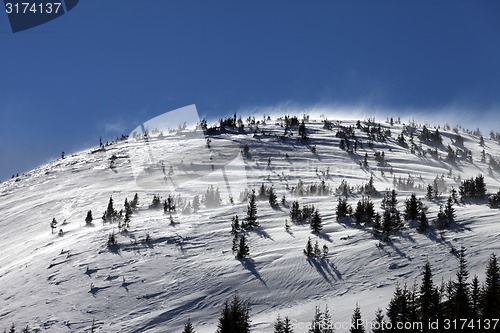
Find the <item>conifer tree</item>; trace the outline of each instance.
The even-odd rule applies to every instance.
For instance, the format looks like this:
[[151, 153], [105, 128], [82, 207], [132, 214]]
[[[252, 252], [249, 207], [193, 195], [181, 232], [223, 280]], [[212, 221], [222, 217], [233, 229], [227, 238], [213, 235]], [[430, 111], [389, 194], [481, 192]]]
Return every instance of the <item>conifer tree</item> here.
[[422, 204], [420, 200], [416, 197], [415, 193], [412, 193], [409, 200], [408, 198], [405, 202], [405, 206], [404, 215], [406, 221], [412, 221], [417, 220], [422, 210]]
[[419, 222], [419, 226], [418, 226], [417, 230], [422, 233], [426, 231], [429, 227], [429, 223], [425, 213], [423, 210], [420, 214], [418, 222]]
[[365, 331], [361, 314], [360, 308], [358, 304], [356, 304], [356, 307], [352, 316], [351, 321], [350, 333], [364, 333]]
[[500, 318], [500, 269], [496, 255], [492, 254], [489, 260], [486, 271], [486, 275], [484, 287], [482, 295], [481, 304], [482, 315], [483, 319], [487, 319]]
[[384, 329], [384, 317], [383, 310], [380, 308], [379, 307], [375, 313], [375, 321], [372, 325], [372, 332], [375, 333], [383, 333]]
[[274, 333], [293, 333], [293, 330], [290, 319], [287, 317], [283, 320], [279, 315], [274, 325]]
[[135, 210], [136, 209], [137, 209], [139, 202], [139, 198], [137, 193], [136, 192], [132, 201], [130, 203], [131, 208]]
[[125, 212], [125, 214], [123, 228], [123, 229], [128, 230], [126, 229], [130, 228], [130, 223], [132, 212], [133, 214], [132, 208], [127, 199], [126, 197], [124, 204]]
[[322, 219], [320, 216], [318, 211], [316, 210], [314, 213], [310, 226], [313, 232], [317, 233], [321, 232], [322, 228], [323, 228], [322, 223]]
[[313, 257], [314, 255], [314, 251], [313, 246], [312, 246], [310, 237], [309, 237], [307, 242], [306, 247], [304, 250], [304, 254], [308, 257]]
[[85, 219], [86, 225], [91, 225], [91, 224], [93, 220], [92, 212], [90, 209], [87, 213], [87, 215]]
[[429, 327], [428, 323], [436, 319], [438, 314], [440, 305], [439, 302], [439, 294], [433, 283], [430, 263], [427, 260], [424, 270], [424, 274], [421, 285], [419, 291], [417, 302], [419, 306], [420, 312], [420, 319], [423, 324], [424, 328], [424, 332], [427, 332], [427, 328]]
[[427, 188], [426, 198], [429, 200], [433, 199], [434, 197], [434, 190], [432, 185], [428, 185]]
[[469, 285], [467, 281], [469, 274], [467, 266], [466, 253], [465, 255], [466, 250], [463, 245], [458, 255], [459, 265], [459, 269], [456, 274], [457, 280], [453, 285], [453, 292], [451, 302], [452, 306], [454, 306], [454, 313], [449, 314], [453, 318], [459, 319], [464, 318], [469, 318], [470, 314], [470, 302]]
[[118, 217], [118, 213], [117, 212], [114, 208], [113, 199], [111, 195], [110, 197], [106, 211], [104, 215], [104, 220], [108, 222], [112, 222]]
[[244, 258], [246, 258], [249, 254], [249, 248], [246, 242], [245, 236], [243, 235], [241, 235], [237, 253], [237, 257], [241, 259]]
[[188, 320], [186, 324], [184, 326], [184, 331], [183, 329], [182, 333], [195, 333], [193, 326], [189, 318], [188, 319]]
[[343, 218], [349, 217], [352, 213], [352, 209], [350, 205], [347, 201], [347, 198], [339, 197], [338, 203], [336, 209], [336, 217], [337, 221], [341, 220]]
[[255, 192], [253, 189], [252, 192], [247, 209], [247, 214], [245, 219], [246, 223], [246, 226], [251, 229], [254, 227], [258, 227], [260, 225], [257, 221], [257, 212], [256, 199]]
[[290, 217], [292, 222], [297, 223], [302, 220], [301, 212], [300, 208], [299, 203], [298, 201], [294, 201], [290, 209]]
[[226, 301], [219, 320], [218, 327], [216, 333], [250, 333], [250, 306], [248, 301], [241, 301], [236, 292], [231, 303]]
[[445, 206], [444, 213], [446, 216], [448, 222], [448, 226], [453, 222], [456, 216], [455, 212], [455, 208], [453, 206], [453, 201], [451, 197], [449, 197]]
[[273, 187], [271, 187], [269, 191], [269, 203], [272, 208], [274, 208], [278, 207], [277, 197], [275, 191]]

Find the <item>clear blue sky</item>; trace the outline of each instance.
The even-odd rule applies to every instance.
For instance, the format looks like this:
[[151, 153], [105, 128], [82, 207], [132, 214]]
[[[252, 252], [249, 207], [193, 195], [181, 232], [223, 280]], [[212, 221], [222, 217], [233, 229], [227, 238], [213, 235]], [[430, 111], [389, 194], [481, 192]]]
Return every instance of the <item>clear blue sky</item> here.
[[42, 26], [15, 34], [10, 31], [6, 14], [0, 13], [1, 66], [0, 101], [0, 180], [5, 180], [15, 173], [25, 172], [60, 155], [61, 151], [69, 153], [97, 145], [100, 134], [107, 140], [128, 133], [140, 123], [169, 110], [195, 103], [201, 116], [214, 117], [257, 106], [271, 106], [289, 102], [301, 105], [329, 104], [356, 105], [361, 103], [391, 110], [419, 109], [432, 120], [438, 110], [451, 106], [482, 114], [499, 114], [500, 106], [500, 1], [484, 1], [383, 1], [199, 0], [82, 0], [71, 12]]

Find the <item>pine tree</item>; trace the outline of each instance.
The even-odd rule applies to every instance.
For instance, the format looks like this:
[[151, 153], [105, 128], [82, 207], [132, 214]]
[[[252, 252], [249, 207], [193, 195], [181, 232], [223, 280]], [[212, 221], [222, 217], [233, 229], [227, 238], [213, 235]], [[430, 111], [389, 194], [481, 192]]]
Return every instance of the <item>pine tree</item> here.
[[232, 226], [231, 233], [233, 234], [238, 233], [240, 230], [240, 225], [238, 215], [234, 215], [236, 216], [233, 216], [232, 221], [231, 228]]
[[354, 311], [353, 315], [351, 319], [351, 325], [350, 332], [353, 333], [364, 333], [365, 331], [363, 324], [363, 320], [362, 320], [360, 308], [358, 304], [356, 304], [356, 307]]
[[93, 219], [92, 212], [90, 209], [87, 213], [87, 215], [85, 219], [86, 224], [87, 226], [92, 224]]
[[372, 325], [372, 332], [375, 333], [383, 333], [384, 329], [384, 317], [383, 310], [380, 308], [379, 307], [375, 313], [375, 321]]
[[257, 212], [256, 199], [255, 192], [253, 189], [251, 194], [247, 210], [247, 215], [245, 219], [246, 223], [246, 226], [251, 229], [251, 228], [260, 226], [259, 225], [257, 221]]
[[429, 223], [425, 213], [423, 210], [420, 214], [419, 219], [418, 218], [419, 225], [417, 229], [417, 231], [422, 232], [420, 233], [426, 232], [429, 227]]
[[322, 228], [323, 228], [322, 223], [322, 219], [320, 216], [318, 211], [316, 210], [314, 213], [310, 226], [313, 232], [317, 233], [321, 232]]
[[248, 301], [244, 302], [240, 300], [236, 292], [231, 303], [226, 301], [219, 320], [218, 327], [216, 333], [250, 333], [250, 319], [249, 315], [250, 311], [250, 306]]
[[421, 201], [416, 197], [415, 193], [412, 193], [409, 200], [408, 198], [405, 202], [405, 207], [404, 216], [406, 221], [412, 221], [417, 220], [422, 210], [422, 208], [421, 210], [422, 205]]
[[112, 222], [118, 217], [118, 213], [117, 212], [114, 208], [113, 199], [111, 195], [110, 197], [106, 211], [104, 215], [104, 221], [111, 222]]
[[313, 246], [312, 246], [310, 237], [309, 237], [307, 242], [306, 247], [304, 250], [304, 254], [308, 257], [313, 257], [314, 255], [314, 251]]
[[459, 269], [456, 274], [457, 280], [453, 285], [453, 292], [452, 296], [451, 303], [454, 308], [454, 310], [452, 314], [452, 318], [460, 319], [463, 318], [469, 318], [471, 313], [470, 308], [469, 285], [467, 281], [469, 274], [467, 267], [466, 250], [463, 245], [458, 255], [459, 265]]
[[347, 201], [347, 198], [339, 197], [338, 203], [336, 209], [336, 217], [337, 221], [350, 216], [352, 213], [352, 209], [350, 205]]
[[275, 193], [275, 191], [273, 187], [271, 187], [269, 191], [269, 203], [272, 208], [274, 208], [278, 207], [277, 197]]
[[55, 228], [56, 230], [57, 226], [57, 222], [55, 218], [54, 217], [50, 224], [50, 226], [53, 234], [54, 230]]
[[126, 197], [124, 204], [125, 212], [125, 216], [124, 220], [123, 229], [126, 230], [129, 228], [130, 228], [130, 223], [132, 212], [133, 214], [132, 208], [127, 199]]
[[139, 202], [139, 198], [137, 193], [136, 192], [132, 201], [130, 203], [131, 208], [135, 210], [136, 209], [137, 209]]
[[433, 187], [432, 185], [428, 185], [427, 188], [426, 198], [429, 200], [430, 200], [434, 198], [434, 192]]
[[444, 213], [446, 216], [448, 222], [448, 226], [453, 222], [456, 216], [455, 212], [455, 208], [453, 206], [453, 201], [451, 197], [449, 197], [445, 206]]
[[274, 333], [293, 333], [293, 330], [290, 319], [287, 317], [283, 320], [279, 315], [274, 325]]
[[246, 240], [244, 235], [241, 235], [237, 253], [237, 257], [241, 259], [244, 258], [246, 258], [249, 254], [249, 248], [247, 244], [246, 245]]
[[308, 332], [309, 333], [323, 333], [322, 326], [323, 318], [323, 314], [318, 306], [316, 306], [314, 319], [313, 320], [311, 324], [311, 326]]
[[486, 271], [486, 276], [485, 283], [482, 295], [481, 305], [482, 315], [483, 319], [487, 319], [500, 318], [500, 269], [496, 255], [492, 254], [489, 260]]
[[428, 326], [429, 328], [428, 322], [436, 319], [438, 314], [440, 305], [439, 302], [439, 296], [438, 292], [433, 283], [431, 269], [430, 264], [427, 260], [424, 270], [424, 274], [421, 285], [419, 291], [417, 302], [419, 306], [420, 312], [420, 319], [423, 324], [424, 332], [427, 332]]
[[290, 209], [290, 217], [292, 222], [297, 223], [302, 220], [301, 212], [300, 208], [299, 203], [298, 201], [294, 201]]
[[184, 331], [183, 329], [182, 333], [195, 333], [195, 332], [192, 324], [189, 318], [187, 322], [184, 326]]

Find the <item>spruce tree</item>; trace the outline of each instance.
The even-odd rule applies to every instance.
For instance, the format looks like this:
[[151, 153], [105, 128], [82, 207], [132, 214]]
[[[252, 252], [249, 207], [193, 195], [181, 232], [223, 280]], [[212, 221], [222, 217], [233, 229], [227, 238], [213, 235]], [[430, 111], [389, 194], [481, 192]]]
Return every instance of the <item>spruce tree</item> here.
[[412, 193], [409, 200], [408, 198], [405, 202], [405, 206], [404, 215], [406, 221], [413, 221], [417, 220], [420, 214], [422, 209], [421, 210], [422, 205], [421, 201], [416, 197], [415, 193]]
[[244, 258], [246, 258], [249, 254], [249, 248], [246, 242], [245, 236], [243, 235], [241, 235], [237, 253], [237, 257], [241, 259]]
[[363, 324], [363, 320], [362, 320], [360, 308], [358, 304], [356, 304], [356, 307], [354, 311], [353, 315], [351, 319], [351, 323], [350, 332], [353, 333], [364, 333], [365, 331]]
[[196, 194], [193, 199], [192, 208], [193, 206], [193, 211], [196, 212], [200, 209], [200, 198], [198, 194]]
[[189, 318], [187, 322], [184, 326], [184, 331], [183, 329], [182, 333], [195, 333], [195, 332], [192, 324]]
[[253, 189], [252, 192], [247, 209], [247, 214], [245, 219], [246, 223], [246, 226], [251, 229], [251, 228], [260, 226], [259, 225], [257, 221], [257, 212], [256, 199], [255, 192]]
[[136, 192], [132, 201], [130, 203], [131, 208], [135, 210], [135, 208], [136, 210], [139, 203], [139, 198], [137, 193]]
[[87, 215], [85, 219], [86, 225], [91, 225], [93, 220], [92, 212], [90, 209], [87, 213]]
[[308, 257], [313, 257], [314, 255], [314, 251], [313, 246], [312, 246], [310, 237], [309, 237], [307, 242], [306, 247], [304, 250], [304, 254]]
[[219, 320], [218, 327], [216, 333], [250, 333], [250, 306], [248, 301], [241, 301], [236, 292], [231, 303], [226, 301]]
[[485, 282], [482, 295], [481, 305], [482, 315], [483, 319], [487, 319], [500, 318], [500, 269], [496, 255], [492, 254], [487, 265]]
[[292, 222], [297, 223], [302, 220], [301, 212], [300, 207], [298, 201], [294, 201], [290, 209], [290, 217], [292, 221]]
[[116, 210], [114, 208], [113, 199], [111, 195], [110, 197], [106, 211], [104, 215], [104, 220], [108, 222], [112, 222], [117, 218], [118, 214]]
[[417, 301], [420, 311], [419, 315], [424, 328], [424, 332], [427, 332], [429, 327], [428, 323], [436, 319], [440, 307], [439, 300], [439, 294], [433, 283], [430, 263], [427, 260], [424, 270], [424, 274], [420, 288], [418, 296]]
[[322, 224], [322, 219], [320, 216], [318, 211], [316, 210], [311, 221], [310, 227], [314, 233], [320, 233], [323, 227]]
[[469, 274], [467, 266], [466, 253], [465, 255], [466, 250], [463, 245], [458, 255], [459, 265], [459, 269], [456, 274], [457, 280], [453, 285], [453, 291], [452, 295], [451, 304], [454, 308], [453, 313], [449, 314], [453, 318], [460, 319], [465, 318], [469, 318], [471, 313], [470, 304], [470, 300], [469, 285], [467, 281]]
[[375, 333], [383, 333], [384, 329], [384, 317], [383, 310], [380, 308], [379, 307], [375, 313], [375, 321], [372, 325], [372, 332]]
[[347, 201], [347, 198], [339, 197], [338, 203], [336, 209], [336, 217], [337, 221], [350, 216], [352, 213], [352, 209], [350, 205]]
[[419, 225], [417, 229], [417, 231], [422, 232], [420, 233], [426, 232], [429, 227], [429, 223], [425, 213], [423, 210], [420, 214], [419, 219], [418, 218]]
[[272, 208], [274, 208], [278, 207], [277, 197], [275, 191], [273, 187], [271, 187], [269, 191], [269, 203]]

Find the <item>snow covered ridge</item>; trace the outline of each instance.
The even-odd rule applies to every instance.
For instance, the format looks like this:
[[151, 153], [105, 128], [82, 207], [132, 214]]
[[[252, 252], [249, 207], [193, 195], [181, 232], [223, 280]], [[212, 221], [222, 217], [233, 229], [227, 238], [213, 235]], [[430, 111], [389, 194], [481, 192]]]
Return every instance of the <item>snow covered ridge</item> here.
[[[437, 128], [393, 120], [378, 122], [374, 119], [346, 121], [287, 116], [276, 118], [241, 118], [236, 115], [211, 126], [205, 122], [164, 131], [146, 125], [129, 138], [59, 159], [0, 185], [0, 233], [4, 236], [0, 246], [0, 328], [10, 328], [14, 322], [18, 332], [28, 324], [33, 332], [89, 332], [94, 322], [95, 332], [181, 332], [189, 318], [196, 332], [216, 332], [225, 301], [231, 301], [236, 290], [241, 300], [249, 300], [252, 332], [272, 332], [278, 315], [295, 323], [295, 332], [306, 332], [318, 306], [322, 317], [326, 306], [334, 323], [349, 323], [357, 303], [365, 320], [372, 321], [379, 306], [384, 315], [397, 286], [420, 284], [427, 259], [431, 265], [435, 286], [456, 278], [461, 246], [466, 248], [470, 284], [475, 274], [482, 283], [492, 253], [499, 254], [500, 210], [489, 208], [500, 188], [500, 135], [443, 126]], [[483, 181], [487, 192], [481, 192]], [[423, 223], [422, 212], [429, 224]]]

